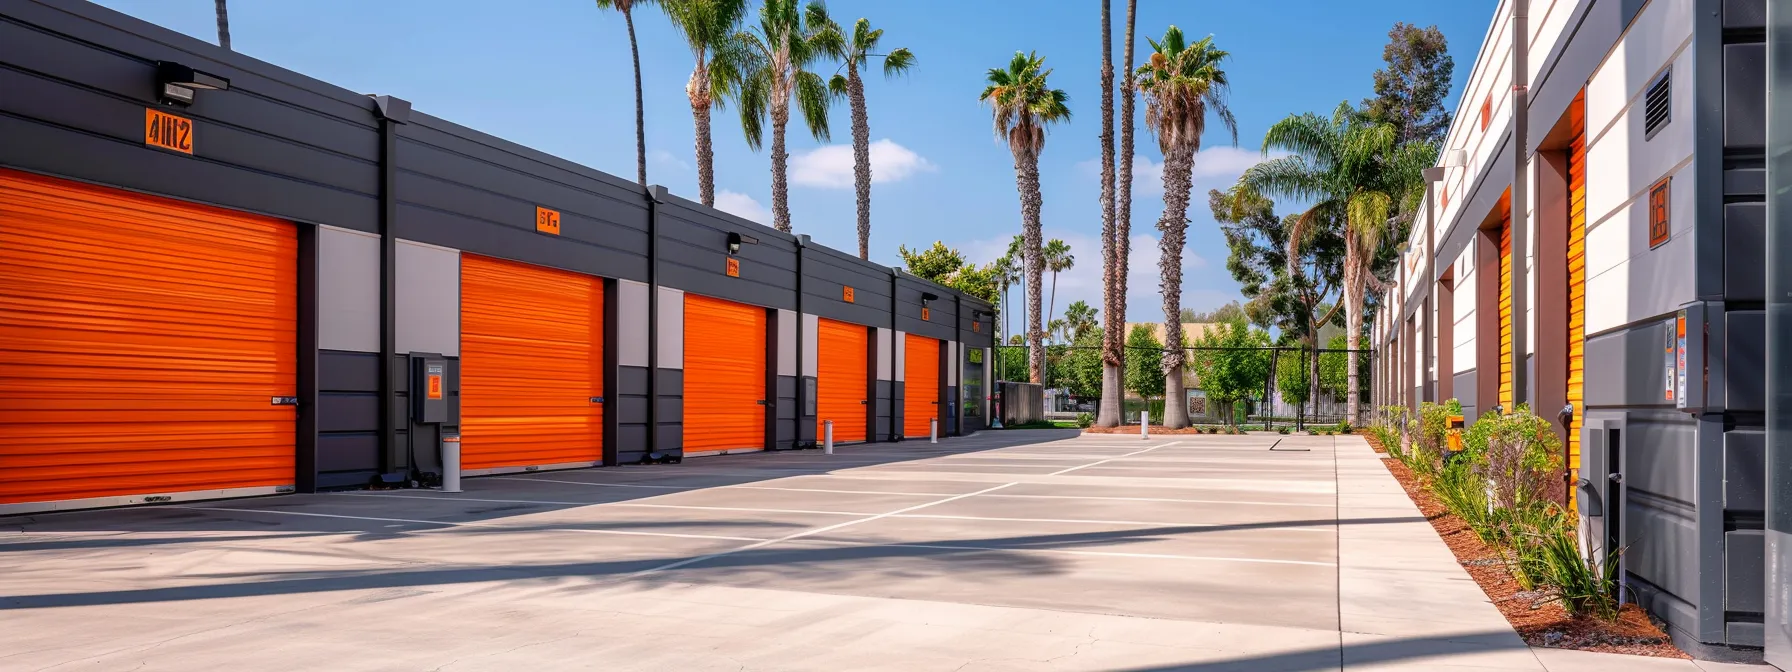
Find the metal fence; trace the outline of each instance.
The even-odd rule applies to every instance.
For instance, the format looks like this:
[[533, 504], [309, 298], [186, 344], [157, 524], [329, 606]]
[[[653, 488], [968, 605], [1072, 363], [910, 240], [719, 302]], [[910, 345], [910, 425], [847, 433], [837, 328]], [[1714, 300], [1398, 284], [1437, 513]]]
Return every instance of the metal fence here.
[[[1254, 348], [1185, 347], [1184, 377], [1190, 421], [1194, 424], [1238, 424], [1278, 426], [1335, 425], [1348, 416], [1347, 349], [1321, 348], [1315, 351], [1297, 345]], [[1045, 363], [1040, 380], [1031, 380], [1028, 345], [995, 345], [994, 375], [997, 381], [1037, 382], [1044, 387], [1045, 416], [1051, 420], [1074, 421], [1084, 414], [1094, 417], [1100, 408], [1102, 368], [1100, 346], [1045, 345]], [[1241, 395], [1235, 384], [1233, 398], [1223, 403], [1204, 390], [1196, 359], [1262, 368], [1262, 380]], [[1160, 386], [1141, 395], [1132, 377], [1123, 374], [1122, 422], [1137, 424], [1140, 412], [1148, 409], [1154, 422], [1161, 421], [1166, 401]], [[1359, 418], [1351, 419], [1353, 425], [1361, 425], [1373, 407], [1371, 392], [1376, 352], [1358, 348], [1358, 378]], [[1160, 360], [1165, 350], [1125, 347], [1129, 371]], [[1317, 394], [1312, 390], [1312, 366], [1317, 358], [1323, 375]], [[1306, 381], [1303, 394], [1288, 394], [1293, 381]]]

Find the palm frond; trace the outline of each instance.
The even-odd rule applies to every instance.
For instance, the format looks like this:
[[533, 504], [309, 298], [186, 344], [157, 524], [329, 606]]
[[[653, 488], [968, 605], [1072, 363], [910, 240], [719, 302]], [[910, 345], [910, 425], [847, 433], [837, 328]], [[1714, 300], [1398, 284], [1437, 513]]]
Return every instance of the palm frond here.
[[828, 81], [827, 87], [830, 93], [837, 97], [846, 97], [849, 93], [849, 83], [848, 79], [845, 75], [835, 74]]
[[907, 72], [916, 64], [916, 57], [908, 48], [900, 48], [892, 51], [884, 57], [884, 66], [883, 71], [886, 77], [892, 78]]
[[1240, 178], [1239, 183], [1247, 186], [1258, 193], [1305, 201], [1324, 198], [1329, 194], [1323, 170], [1298, 155], [1291, 155], [1260, 162], [1246, 169]]
[[819, 75], [809, 71], [802, 71], [795, 74], [794, 95], [806, 124], [814, 138], [821, 141], [829, 141], [828, 110], [832, 99], [828, 92], [828, 88]]

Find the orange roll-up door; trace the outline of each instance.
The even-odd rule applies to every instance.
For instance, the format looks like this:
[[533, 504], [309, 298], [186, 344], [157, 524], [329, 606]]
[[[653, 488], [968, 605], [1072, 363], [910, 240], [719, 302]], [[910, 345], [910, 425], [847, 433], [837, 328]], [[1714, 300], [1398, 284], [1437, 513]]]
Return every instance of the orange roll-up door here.
[[1514, 410], [1513, 392], [1514, 376], [1512, 361], [1514, 317], [1512, 313], [1513, 308], [1512, 283], [1513, 275], [1511, 218], [1509, 200], [1501, 202], [1503, 208], [1499, 242], [1499, 300], [1498, 304], [1499, 336], [1498, 391], [1496, 403], [1502, 404], [1507, 414]]
[[[297, 394], [297, 229], [288, 222], [0, 169], [0, 511], [85, 504], [68, 500], [176, 493], [247, 494], [233, 489], [290, 486], [295, 480], [295, 407], [272, 402]], [[87, 505], [131, 503], [106, 500]]]
[[1586, 167], [1584, 101], [1584, 91], [1570, 106], [1571, 138], [1568, 156], [1569, 213], [1567, 236], [1568, 302], [1568, 380], [1566, 400], [1574, 409], [1573, 418], [1568, 428], [1568, 469], [1577, 474], [1580, 461], [1580, 430], [1584, 408], [1584, 364], [1586, 272], [1585, 244]]
[[[928, 437], [930, 429], [930, 418], [938, 418], [941, 410], [938, 404], [940, 393], [939, 366], [940, 340], [910, 334], [905, 334], [904, 387], [904, 436], [908, 438]], [[945, 425], [942, 418], [939, 431], [943, 433]]]
[[603, 280], [597, 277], [463, 253], [461, 265], [461, 349], [462, 469], [472, 471], [501, 471], [539, 467], [589, 466], [602, 461], [603, 406], [591, 399], [603, 396]]
[[817, 401], [817, 438], [823, 437], [821, 422], [834, 421], [834, 440], [838, 442], [865, 441], [868, 434], [867, 422], [869, 343], [869, 330], [864, 326], [823, 319], [819, 321]]
[[684, 302], [684, 451], [691, 452], [765, 448], [768, 320], [766, 309], [687, 293]]

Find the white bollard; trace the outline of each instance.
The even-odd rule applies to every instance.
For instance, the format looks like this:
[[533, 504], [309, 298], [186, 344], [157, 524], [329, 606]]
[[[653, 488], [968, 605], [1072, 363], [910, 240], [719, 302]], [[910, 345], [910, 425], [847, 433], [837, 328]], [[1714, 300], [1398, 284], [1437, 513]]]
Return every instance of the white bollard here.
[[824, 442], [823, 446], [825, 454], [831, 455], [834, 451], [834, 443], [833, 434], [834, 424], [832, 420], [824, 421]]
[[445, 434], [442, 438], [442, 484], [441, 491], [445, 493], [462, 493], [461, 482], [461, 437], [457, 434]]
[[1149, 415], [1148, 408], [1141, 411], [1140, 434], [1142, 439], [1149, 439], [1149, 432], [1148, 425]]
[[930, 444], [937, 444], [938, 434], [938, 419], [937, 418], [930, 418]]

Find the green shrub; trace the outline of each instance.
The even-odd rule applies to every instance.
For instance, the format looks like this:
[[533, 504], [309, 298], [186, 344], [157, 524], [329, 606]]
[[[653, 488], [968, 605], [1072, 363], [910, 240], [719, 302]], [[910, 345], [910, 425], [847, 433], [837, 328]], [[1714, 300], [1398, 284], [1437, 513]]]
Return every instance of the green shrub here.
[[1348, 419], [1340, 421], [1336, 430], [1338, 434], [1348, 435], [1352, 433], [1352, 426]]
[[1523, 573], [1536, 579], [1538, 583], [1548, 586], [1571, 616], [1592, 616], [1606, 620], [1616, 620], [1619, 610], [1619, 587], [1616, 577], [1623, 548], [1606, 553], [1603, 561], [1583, 556], [1569, 516], [1557, 510], [1554, 520], [1527, 533], [1527, 545], [1533, 551], [1520, 559]]
[[1093, 415], [1085, 412], [1078, 415], [1076, 419], [1077, 427], [1086, 429], [1093, 426], [1095, 419]]
[[1287, 427], [1282, 427], [1277, 430], [1279, 434], [1283, 435], [1287, 435], [1291, 434], [1291, 428]]

